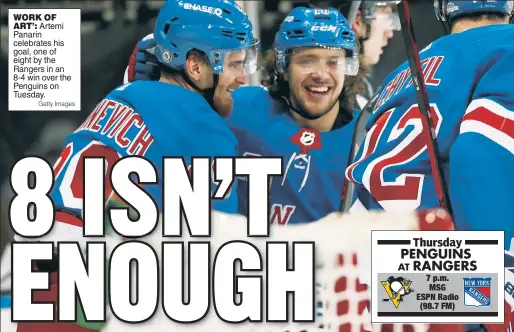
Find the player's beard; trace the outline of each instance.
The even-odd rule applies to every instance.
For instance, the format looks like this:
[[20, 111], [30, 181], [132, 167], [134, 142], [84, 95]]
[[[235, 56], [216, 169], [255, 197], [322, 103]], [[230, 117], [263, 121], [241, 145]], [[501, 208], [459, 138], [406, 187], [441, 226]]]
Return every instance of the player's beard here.
[[339, 100], [339, 94], [336, 95], [335, 92], [330, 98], [330, 99], [323, 103], [323, 105], [316, 104], [311, 101], [306, 101], [306, 99], [301, 96], [297, 96], [295, 93], [291, 92], [290, 97], [291, 102], [293, 107], [293, 110], [300, 114], [301, 116], [310, 120], [318, 119], [330, 112]]
[[213, 102], [214, 108], [222, 118], [227, 118], [232, 114], [233, 106], [232, 92], [228, 91], [226, 86], [217, 86], [214, 92]]
[[232, 113], [233, 109], [233, 104], [232, 91], [240, 87], [238, 84], [229, 86], [221, 85], [217, 86], [214, 92], [213, 103], [214, 108], [221, 117], [225, 118], [229, 117]]

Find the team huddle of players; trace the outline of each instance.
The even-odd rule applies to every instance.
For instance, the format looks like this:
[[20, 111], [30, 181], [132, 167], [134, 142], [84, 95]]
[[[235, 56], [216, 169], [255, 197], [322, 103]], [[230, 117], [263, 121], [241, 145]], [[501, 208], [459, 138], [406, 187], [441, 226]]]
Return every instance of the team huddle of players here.
[[[210, 37], [217, 32], [198, 31], [197, 45], [186, 45], [180, 34], [182, 27], [195, 27], [188, 20], [191, 15], [205, 15], [202, 11], [191, 13], [179, 6], [174, 14], [166, 15], [166, 6], [177, 6], [169, 1], [160, 13], [154, 34], [147, 37], [133, 55], [129, 66], [128, 85], [122, 86], [123, 91], [142, 91], [153, 82], [170, 82], [201, 94], [215, 111], [211, 117], [224, 118], [226, 140], [211, 139], [213, 155], [225, 141], [237, 141], [237, 148], [228, 145], [224, 153], [242, 156], [281, 156], [284, 161], [284, 175], [272, 180], [270, 197], [272, 222], [280, 224], [313, 222], [338, 209], [345, 176], [357, 186], [351, 211], [378, 209], [389, 211], [424, 209], [438, 206], [436, 183], [429, 165], [429, 155], [409, 66], [406, 61], [389, 75], [382, 86], [366, 127], [367, 134], [352, 164], [347, 165], [358, 113], [357, 96], [361, 91], [355, 87], [360, 68], [379, 60], [360, 56], [370, 41], [356, 35], [359, 29], [336, 9], [296, 8], [285, 18], [276, 35], [272, 51], [264, 66], [268, 75], [263, 87], [240, 87], [248, 82], [247, 74], [257, 70], [258, 61], [250, 28], [247, 36], [238, 49], [227, 47], [225, 56], [218, 40]], [[457, 5], [436, 0], [436, 16], [449, 27], [451, 33], [435, 41], [420, 52], [421, 64], [429, 97], [433, 126], [439, 144], [441, 165], [449, 192], [457, 228], [463, 230], [505, 230], [505, 248], [509, 249], [514, 230], [513, 189], [514, 177], [509, 170], [514, 166], [514, 98], [509, 65], [514, 52], [512, 45], [514, 30], [509, 21], [512, 16], [512, 1], [460, 1]], [[376, 30], [391, 37], [392, 5], [383, 1], [381, 9], [371, 14], [361, 6], [360, 16], [374, 15], [373, 25], [368, 25], [368, 36]], [[246, 213], [247, 186], [244, 179], [239, 179], [237, 209], [231, 203], [228, 212]], [[228, 44], [241, 28], [224, 23], [227, 15], [213, 18], [227, 29], [222, 35]], [[202, 117], [189, 108], [183, 113], [179, 102], [168, 110], [176, 121], [186, 116]], [[183, 53], [191, 49], [203, 51], [203, 58], [190, 60]], [[210, 72], [202, 76], [201, 68], [195, 71], [196, 60]], [[234, 59], [240, 61], [238, 72], [230, 61]], [[234, 2], [231, 13], [240, 11]], [[221, 56], [220, 60], [213, 58], [213, 53]], [[189, 31], [187, 43], [193, 39]]]
[[[338, 9], [297, 7], [291, 11], [281, 25], [265, 63], [261, 66], [259, 41], [255, 39], [252, 24], [242, 9], [232, 0], [192, 0], [190, 4], [175, 0], [167, 0], [160, 10], [153, 33], [140, 43], [130, 60], [126, 83], [110, 92], [81, 127], [67, 137], [65, 151], [59, 162], [52, 196], [58, 211], [54, 231], [62, 223], [80, 224], [82, 201], [81, 167], [76, 160], [86, 156], [104, 156], [110, 165], [123, 156], [140, 155], [154, 162], [159, 173], [162, 156], [182, 156], [189, 166], [192, 156], [279, 156], [283, 158], [283, 176], [272, 179], [270, 192], [271, 222], [281, 224], [313, 222], [339, 209], [341, 192], [346, 176], [356, 187], [350, 212], [364, 210], [416, 210], [437, 207], [438, 201], [419, 109], [408, 63], [403, 63], [388, 76], [381, 88], [365, 128], [367, 133], [354, 159], [348, 164], [356, 123], [360, 111], [359, 96], [363, 95], [364, 68], [377, 62], [383, 46], [392, 35], [392, 1], [382, 2], [371, 11], [362, 4], [350, 23]], [[450, 34], [438, 39], [419, 53], [430, 103], [430, 110], [457, 230], [500, 230], [505, 232], [505, 250], [509, 249], [514, 232], [514, 139], [514, 25], [508, 23], [514, 13], [512, 1], [459, 1], [435, 0], [437, 17], [450, 28]], [[247, 214], [247, 182], [241, 177], [233, 185], [231, 194], [223, 200], [213, 200], [213, 209], [228, 213]], [[249, 76], [264, 66], [267, 75], [263, 86], [248, 86]], [[157, 185], [145, 188], [162, 207], [162, 196]], [[367, 49], [377, 49], [372, 37], [378, 31], [380, 45], [374, 56], [362, 56]], [[83, 236], [81, 231], [74, 234], [66, 233], [64, 241]], [[106, 180], [106, 198], [113, 194]]]

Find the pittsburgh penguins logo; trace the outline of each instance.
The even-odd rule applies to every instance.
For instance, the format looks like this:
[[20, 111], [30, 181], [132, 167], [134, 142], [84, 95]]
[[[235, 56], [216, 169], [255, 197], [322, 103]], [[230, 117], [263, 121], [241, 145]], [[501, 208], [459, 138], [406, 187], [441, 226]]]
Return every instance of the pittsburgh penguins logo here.
[[389, 298], [382, 300], [388, 302], [392, 302], [397, 309], [401, 302], [403, 302], [403, 297], [415, 291], [411, 287], [412, 281], [408, 279], [401, 277], [395, 277], [391, 276], [385, 281], [380, 281]]

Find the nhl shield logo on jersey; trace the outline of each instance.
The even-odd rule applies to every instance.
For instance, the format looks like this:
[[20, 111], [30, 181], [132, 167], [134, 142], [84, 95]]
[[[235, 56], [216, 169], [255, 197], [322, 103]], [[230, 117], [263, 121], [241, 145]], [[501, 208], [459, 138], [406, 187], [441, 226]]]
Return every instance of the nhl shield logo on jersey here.
[[320, 134], [319, 132], [311, 129], [303, 128], [290, 138], [292, 142], [300, 147], [300, 154], [307, 154], [311, 150], [318, 150], [322, 147], [321, 143]]
[[301, 138], [300, 136], [300, 141], [303, 145], [308, 146], [312, 146], [310, 145], [314, 144], [316, 135], [315, 133], [309, 131], [305, 131], [304, 133], [303, 131]]
[[492, 278], [469, 277], [471, 278], [463, 278], [464, 286], [464, 306], [482, 307], [486, 307], [491, 306], [491, 282]]
[[385, 290], [389, 298], [383, 299], [384, 302], [391, 302], [397, 309], [402, 301], [403, 303], [403, 297], [415, 291], [411, 287], [412, 281], [406, 278], [400, 277], [395, 277], [391, 276], [385, 281], [380, 281]]

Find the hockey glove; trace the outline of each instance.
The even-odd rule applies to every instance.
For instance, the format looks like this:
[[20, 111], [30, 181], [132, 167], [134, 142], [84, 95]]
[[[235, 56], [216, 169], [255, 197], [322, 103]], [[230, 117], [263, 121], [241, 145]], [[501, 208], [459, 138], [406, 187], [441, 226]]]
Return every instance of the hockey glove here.
[[150, 80], [154, 81], [159, 80], [160, 76], [159, 62], [158, 61], [154, 54], [156, 44], [152, 34], [149, 34], [138, 43], [131, 54], [127, 70], [127, 82], [131, 82], [139, 80]]

